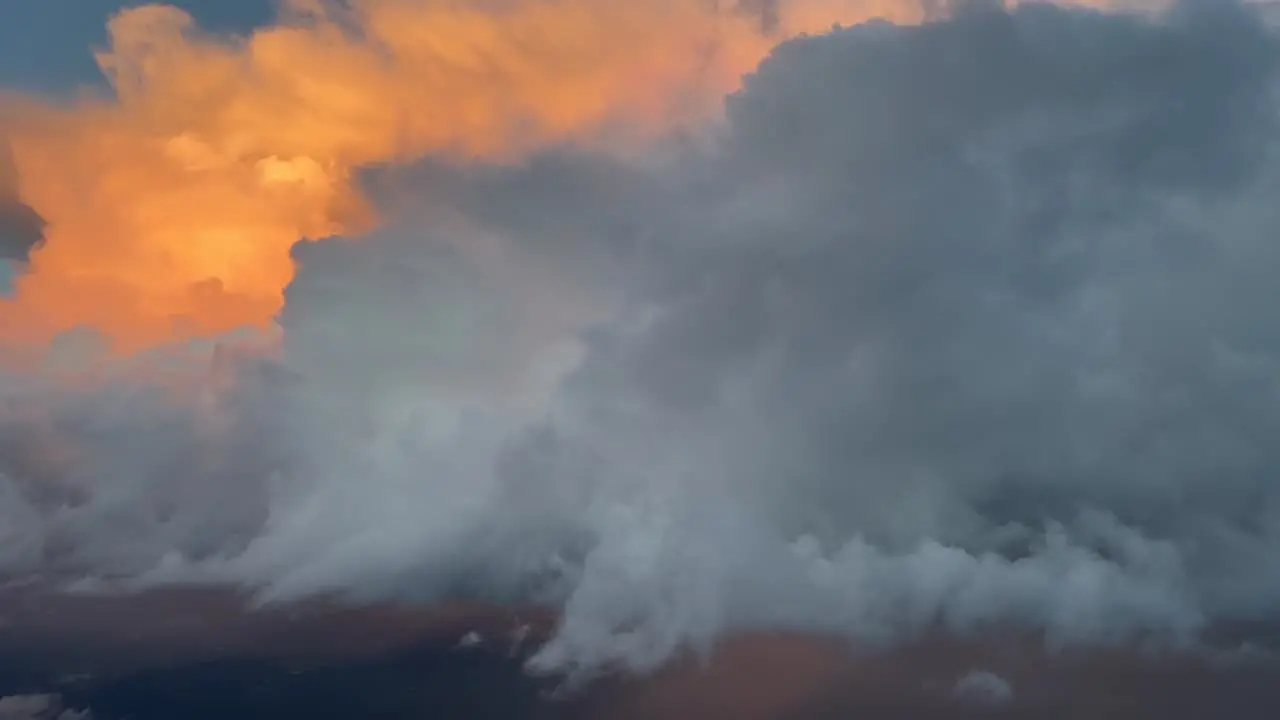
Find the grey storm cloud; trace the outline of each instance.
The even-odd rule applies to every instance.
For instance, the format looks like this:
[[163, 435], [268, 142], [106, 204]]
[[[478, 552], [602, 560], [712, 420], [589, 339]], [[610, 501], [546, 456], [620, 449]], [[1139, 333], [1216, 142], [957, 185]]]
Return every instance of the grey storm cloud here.
[[[436, 162], [368, 177], [374, 196], [421, 193], [417, 209], [371, 237], [301, 245], [284, 313], [282, 368], [245, 367], [220, 408], [237, 421], [219, 433], [201, 433], [156, 399], [121, 387], [91, 398], [55, 393], [38, 429], [71, 439], [80, 499], [62, 506], [1, 485], [0, 507], [25, 544], [0, 544], [0, 563], [26, 571], [56, 562], [61, 571], [160, 565], [164, 577], [210, 576], [264, 588], [270, 597], [329, 590], [432, 598], [451, 591], [559, 603], [565, 622], [534, 667], [655, 666], [678, 647], [738, 626], [789, 625], [868, 634], [1011, 621], [1048, 629], [1054, 639], [1100, 640], [1142, 631], [1182, 635], [1223, 619], [1265, 619], [1280, 595], [1279, 550], [1280, 292], [1277, 35], [1250, 10], [1233, 2], [1186, 2], [1155, 18], [1029, 5], [1010, 12], [979, 2], [924, 27], [862, 26], [784, 43], [726, 101], [725, 122], [704, 138], [665, 145], [642, 159], [558, 148], [514, 166]], [[15, 442], [7, 474], [39, 465], [34, 443]], [[180, 447], [219, 460], [183, 473]], [[18, 382], [26, 401], [41, 404], [40, 392]]]
[[1160, 558], [1173, 547], [1179, 569], [1168, 580], [1212, 613], [1265, 611], [1280, 579], [1260, 561], [1278, 541], [1277, 412], [1276, 246], [1276, 38], [1249, 10], [1221, 3], [1183, 6], [1157, 21], [1030, 6], [1012, 14], [980, 7], [923, 28], [862, 27], [786, 44], [727, 103], [729, 128], [722, 146], [678, 173], [666, 222], [648, 233], [633, 321], [597, 330], [583, 366], [567, 385], [588, 418], [584, 454], [627, 432], [647, 438], [627, 462], [643, 465], [645, 454], [686, 459], [685, 471], [724, 477], [726, 486], [766, 506], [770, 518], [792, 533], [811, 531], [830, 544], [857, 536], [902, 553], [930, 541], [1013, 557], [1040, 551], [1040, 529], [1062, 524], [1102, 557], [1124, 557], [1136, 532]]
[[[973, 520], [969, 509], [1002, 521], [1035, 522], [1077, 504], [1097, 504], [1152, 529], [1188, 513], [1262, 513], [1278, 458], [1267, 438], [1277, 430], [1273, 280], [1280, 257], [1270, 233], [1278, 221], [1268, 199], [1276, 187], [1276, 39], [1251, 14], [1229, 4], [1182, 9], [1158, 22], [1034, 6], [1012, 14], [980, 8], [923, 28], [862, 27], [783, 45], [728, 103], [729, 131], [722, 147], [681, 174], [667, 225], [647, 236], [661, 248], [643, 252], [643, 320], [597, 332], [583, 369], [569, 383], [592, 403], [650, 407], [656, 417], [760, 425], [743, 431], [769, 439], [743, 444], [745, 472], [776, 476], [785, 495], [810, 482], [847, 521], [838, 531], [904, 532], [907, 543]], [[893, 509], [905, 492], [934, 500], [955, 493], [967, 502], [942, 504], [961, 515], [924, 529], [924, 508]]]
[[21, 202], [17, 194], [17, 182], [16, 173], [6, 144], [0, 139], [0, 260], [25, 260], [29, 252], [43, 239], [44, 221], [33, 209]]

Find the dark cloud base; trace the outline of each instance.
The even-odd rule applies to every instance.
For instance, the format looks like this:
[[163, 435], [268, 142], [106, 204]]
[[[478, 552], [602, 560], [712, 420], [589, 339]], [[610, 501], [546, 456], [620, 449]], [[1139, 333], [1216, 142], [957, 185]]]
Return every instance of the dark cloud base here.
[[[531, 642], [521, 650], [514, 642], [513, 611], [477, 608], [451, 613], [383, 607], [285, 607], [245, 614], [236, 600], [219, 594], [185, 591], [127, 598], [52, 597], [9, 592], [0, 597], [0, 610], [9, 621], [0, 631], [0, 695], [57, 693], [67, 708], [91, 709], [98, 720], [218, 720], [308, 718], [374, 718], [638, 720], [716, 718], [816, 720], [841, 717], [957, 720], [963, 718], [1099, 718], [1179, 720], [1212, 717], [1265, 720], [1280, 712], [1280, 665], [1268, 657], [1239, 655], [1216, 661], [1176, 654], [1152, 655], [1132, 648], [1048, 654], [1042, 644], [1004, 639], [931, 637], [886, 651], [861, 652], [840, 643], [802, 635], [760, 634], [725, 638], [707, 659], [674, 662], [650, 677], [610, 677], [577, 694], [558, 694], [554, 678], [535, 679], [522, 670]], [[977, 671], [989, 672], [1012, 688], [1008, 697], [956, 696], [957, 681]], [[485, 634], [480, 645], [459, 648], [458, 640], [475, 629]]]

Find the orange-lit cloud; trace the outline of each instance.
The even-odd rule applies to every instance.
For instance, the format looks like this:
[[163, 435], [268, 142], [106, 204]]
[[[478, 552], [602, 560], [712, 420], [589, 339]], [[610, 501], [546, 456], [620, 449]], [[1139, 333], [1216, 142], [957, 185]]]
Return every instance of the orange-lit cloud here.
[[21, 199], [47, 221], [45, 244], [35, 252], [12, 300], [0, 302], [0, 344], [35, 348], [76, 327], [94, 327], [122, 353], [176, 339], [269, 325], [293, 272], [289, 250], [298, 239], [364, 232], [377, 222], [354, 183], [354, 174], [369, 165], [406, 162], [434, 153], [503, 158], [551, 143], [596, 137], [608, 129], [657, 134], [715, 116], [723, 96], [783, 38], [877, 18], [914, 23], [925, 17], [919, 0], [643, 0], [349, 0], [340, 7], [323, 0], [288, 0], [275, 24], [239, 38], [206, 35], [178, 8], [155, 5], [122, 11], [109, 24], [109, 45], [97, 58], [115, 93], [60, 103], [32, 98], [0, 99], [0, 129], [11, 144]]

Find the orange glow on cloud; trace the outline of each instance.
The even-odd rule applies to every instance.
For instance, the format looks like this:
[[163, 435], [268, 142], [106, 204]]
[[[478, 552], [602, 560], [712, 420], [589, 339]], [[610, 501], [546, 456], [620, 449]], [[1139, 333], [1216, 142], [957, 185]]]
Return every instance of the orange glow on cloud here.
[[22, 199], [47, 220], [46, 244], [36, 252], [12, 299], [0, 302], [0, 344], [40, 348], [63, 332], [86, 326], [99, 330], [116, 352], [129, 353], [173, 340], [269, 325], [294, 271], [288, 252], [298, 239], [362, 233], [378, 222], [354, 184], [354, 174], [369, 165], [408, 162], [434, 153], [505, 159], [551, 143], [597, 138], [610, 129], [651, 136], [716, 116], [722, 99], [782, 38], [879, 17], [902, 23], [923, 20], [919, 0], [781, 0], [769, 33], [759, 14], [731, 7], [731, 0], [519, 0], [348, 0], [341, 9], [324, 0], [288, 0], [275, 24], [239, 38], [206, 35], [178, 8], [155, 5], [122, 11], [109, 24], [109, 45], [97, 58], [115, 93], [60, 103], [40, 98], [0, 98], [0, 139], [10, 140]]

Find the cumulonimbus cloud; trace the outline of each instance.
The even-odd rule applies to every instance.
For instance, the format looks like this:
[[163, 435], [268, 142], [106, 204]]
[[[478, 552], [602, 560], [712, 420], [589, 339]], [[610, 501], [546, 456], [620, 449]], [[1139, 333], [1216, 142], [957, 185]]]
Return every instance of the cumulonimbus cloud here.
[[655, 667], [680, 648], [738, 628], [798, 628], [884, 639], [942, 625], [959, 631], [1007, 623], [1045, 631], [1055, 643], [1150, 636], [1181, 642], [1221, 620], [1266, 618], [1280, 585], [1270, 561], [1280, 537], [1273, 443], [1280, 338], [1272, 328], [1280, 255], [1275, 244], [1277, 38], [1253, 11], [1233, 3], [1186, 3], [1158, 16], [1113, 15], [1032, 4], [1012, 11], [986, 4], [922, 26], [862, 25], [783, 43], [726, 100], [723, 127], [708, 137], [663, 140], [641, 158], [580, 145], [539, 150], [519, 163], [438, 159], [365, 173], [361, 189], [374, 207], [417, 207], [360, 240], [330, 239], [298, 247], [271, 358], [223, 359], [208, 381], [156, 388], [154, 358], [144, 381], [7, 383], [3, 564], [12, 574], [113, 574], [152, 581], [217, 580], [254, 586], [269, 600], [326, 591], [430, 601], [459, 596], [548, 603], [564, 611], [559, 634], [534, 661], [535, 668]]

